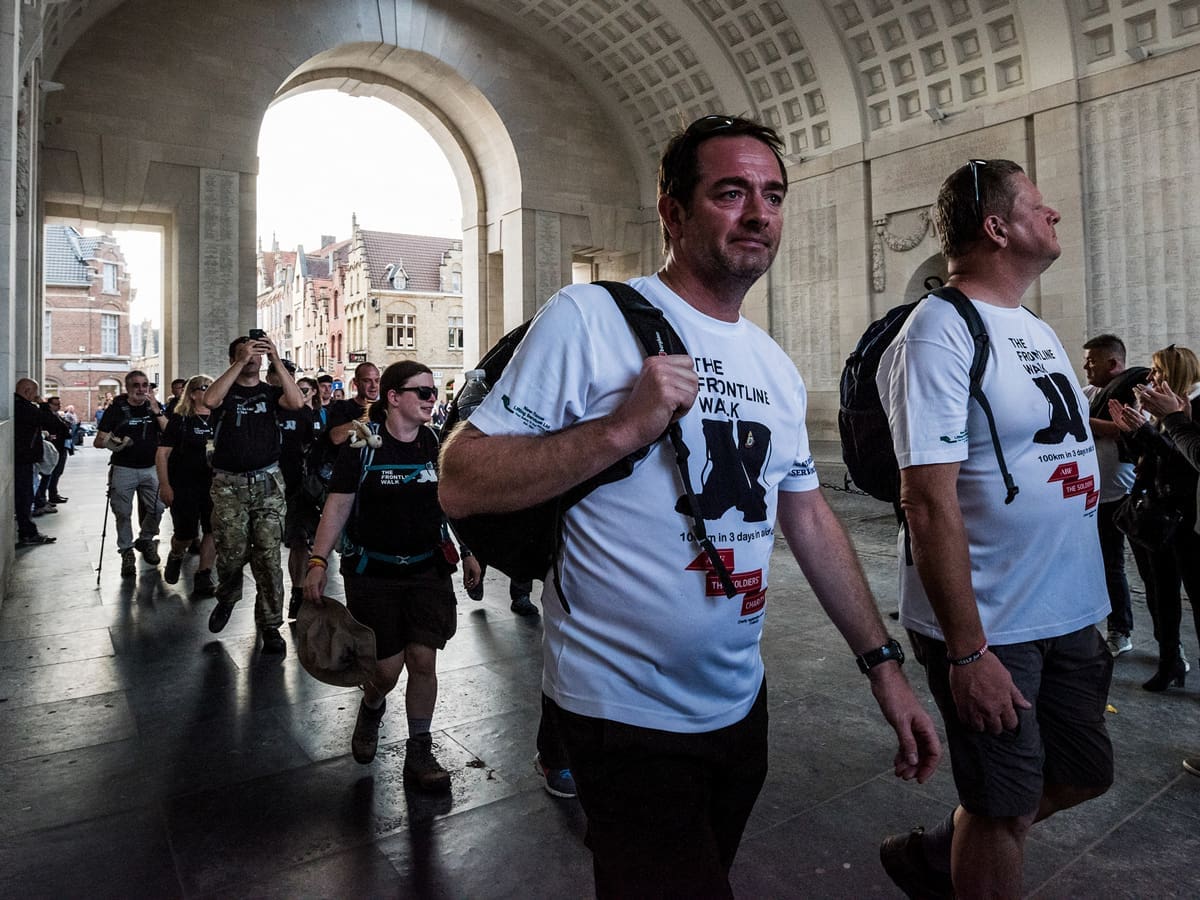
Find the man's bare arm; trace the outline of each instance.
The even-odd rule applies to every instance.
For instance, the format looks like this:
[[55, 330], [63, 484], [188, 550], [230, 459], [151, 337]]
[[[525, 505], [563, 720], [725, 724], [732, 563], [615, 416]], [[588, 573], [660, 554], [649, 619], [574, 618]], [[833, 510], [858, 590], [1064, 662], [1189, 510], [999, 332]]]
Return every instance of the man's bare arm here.
[[[846, 530], [831, 509], [820, 489], [806, 492], [779, 492], [778, 522], [790, 548], [825, 611], [856, 655], [881, 647], [889, 638]], [[888, 661], [874, 667], [868, 673], [873, 694], [887, 720], [897, 734], [899, 748], [894, 761], [896, 775], [906, 779], [914, 778], [923, 783], [934, 772], [941, 754], [941, 745], [931, 718], [915, 696], [898, 664]]]
[[[943, 634], [950, 658], [966, 658], [987, 643], [971, 581], [969, 544], [957, 497], [958, 462], [910, 467], [901, 470], [901, 506], [904, 511], [914, 562]], [[960, 719], [970, 727], [995, 733], [1017, 727], [1017, 709], [1030, 706], [1013, 683], [1008, 671], [993, 654], [986, 653], [972, 664], [951, 667], [950, 683]]]
[[647, 358], [629, 396], [609, 415], [570, 426], [558, 432], [539, 435], [486, 435], [466, 422], [443, 446], [439, 475], [439, 500], [446, 514], [455, 518], [481, 513], [502, 512], [526, 508], [559, 495], [660, 436], [671, 422], [686, 413], [694, 403], [699, 383], [690, 356], [663, 356]]

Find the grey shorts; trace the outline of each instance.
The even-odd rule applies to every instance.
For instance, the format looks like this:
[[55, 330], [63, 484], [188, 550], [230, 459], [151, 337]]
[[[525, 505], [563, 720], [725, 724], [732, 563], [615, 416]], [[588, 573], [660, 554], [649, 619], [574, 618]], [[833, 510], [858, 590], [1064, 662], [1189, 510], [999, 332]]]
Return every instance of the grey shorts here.
[[949, 665], [944, 642], [909, 631], [917, 660], [925, 667], [929, 686], [943, 716], [955, 782], [961, 804], [969, 813], [990, 817], [1025, 816], [1037, 811], [1046, 784], [1105, 789], [1113, 782], [1113, 753], [1104, 718], [1114, 662], [1096, 628], [1090, 626], [1059, 637], [988, 648], [1007, 667], [1017, 688], [1032, 705], [1030, 710], [1018, 710], [1018, 729], [998, 735], [972, 731], [960, 722], [949, 688]]

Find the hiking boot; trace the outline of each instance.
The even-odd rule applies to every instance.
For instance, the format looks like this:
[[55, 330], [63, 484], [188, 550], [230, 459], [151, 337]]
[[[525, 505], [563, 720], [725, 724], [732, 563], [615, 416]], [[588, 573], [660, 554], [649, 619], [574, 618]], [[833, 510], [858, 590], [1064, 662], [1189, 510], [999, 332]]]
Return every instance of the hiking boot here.
[[510, 606], [510, 610], [519, 616], [535, 616], [539, 614], [537, 608], [531, 601], [529, 595], [522, 595], [512, 600]]
[[369, 764], [375, 757], [377, 749], [379, 731], [382, 718], [386, 710], [386, 698], [378, 709], [372, 709], [362, 700], [360, 704], [351, 743], [352, 754], [355, 761], [361, 764]]
[[1200, 776], [1200, 757], [1193, 757], [1191, 758], [1185, 758], [1182, 763], [1184, 770], [1195, 776]]
[[141, 553], [144, 560], [151, 566], [158, 566], [161, 560], [157, 548], [157, 541], [147, 538], [136, 540], [134, 544], [134, 549]]
[[303, 589], [292, 588], [287, 615], [290, 620], [295, 620], [297, 617], [303, 602]]
[[209, 598], [215, 596], [215, 584], [213, 580], [211, 570], [207, 569], [203, 570], [197, 570], [194, 575], [193, 584], [193, 591], [196, 598]]
[[432, 735], [426, 734], [407, 739], [403, 774], [406, 781], [414, 782], [423, 790], [435, 791], [446, 790], [450, 785], [450, 775], [433, 755]]
[[173, 552], [169, 552], [164, 572], [164, 581], [168, 584], [176, 584], [180, 576], [183, 559], [183, 555], [177, 555]]
[[137, 569], [136, 560], [133, 549], [128, 549], [121, 552], [121, 569], [120, 573], [122, 577], [135, 577], [137, 573]]
[[953, 900], [954, 893], [950, 875], [936, 871], [929, 863], [922, 848], [924, 829], [919, 826], [907, 834], [890, 836], [884, 839], [880, 847], [881, 862], [890, 879], [912, 900]]
[[278, 628], [274, 627], [265, 627], [261, 629], [262, 647], [262, 652], [266, 654], [274, 654], [285, 655], [287, 651], [286, 643], [280, 634]]
[[223, 630], [227, 623], [233, 610], [233, 604], [227, 604], [218, 600], [210, 614], [208, 625], [210, 632], [214, 633], [218, 633]]
[[1106, 645], [1110, 654], [1115, 658], [1124, 653], [1130, 652], [1133, 648], [1130, 634], [1110, 629], [1107, 633]]
[[569, 768], [551, 769], [541, 764], [540, 753], [535, 758], [535, 766], [538, 772], [544, 779], [544, 788], [550, 795], [561, 798], [573, 798], [577, 796], [576, 786], [573, 777]]

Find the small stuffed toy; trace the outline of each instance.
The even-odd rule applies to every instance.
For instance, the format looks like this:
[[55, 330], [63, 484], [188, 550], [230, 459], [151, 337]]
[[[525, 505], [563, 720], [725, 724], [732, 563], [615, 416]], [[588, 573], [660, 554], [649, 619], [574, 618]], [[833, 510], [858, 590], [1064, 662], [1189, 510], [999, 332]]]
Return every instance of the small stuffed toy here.
[[378, 449], [382, 444], [382, 439], [380, 435], [371, 432], [369, 425], [362, 421], [356, 420], [352, 422], [353, 428], [350, 437], [349, 444], [352, 448], [359, 449], [365, 446], [368, 446], [373, 449]]

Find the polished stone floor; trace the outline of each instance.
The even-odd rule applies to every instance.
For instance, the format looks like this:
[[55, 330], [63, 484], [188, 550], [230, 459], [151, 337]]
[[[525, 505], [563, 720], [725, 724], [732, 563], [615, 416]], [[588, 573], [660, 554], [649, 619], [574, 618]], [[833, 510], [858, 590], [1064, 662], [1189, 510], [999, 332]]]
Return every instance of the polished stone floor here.
[[[591, 896], [590, 863], [578, 804], [547, 796], [531, 764], [538, 713], [540, 623], [510, 614], [505, 583], [489, 576], [485, 601], [476, 605], [460, 594], [459, 633], [440, 657], [440, 695], [434, 726], [442, 760], [453, 773], [453, 793], [437, 800], [407, 792], [400, 776], [405, 728], [399, 702], [385, 721], [380, 755], [369, 767], [353, 762], [348, 744], [359, 695], [311, 680], [291, 653], [284, 659], [262, 657], [256, 647], [250, 602], [239, 605], [225, 631], [214, 637], [205, 626], [213, 600], [192, 602], [186, 591], [196, 560], [188, 559], [180, 585], [167, 586], [159, 571], [141, 564], [137, 580], [121, 580], [111, 521], [102, 575], [97, 586], [106, 453], [85, 448], [69, 462], [61, 488], [71, 501], [39, 522], [58, 545], [19, 550], [15, 574], [0, 607], [0, 897], [364, 897], [547, 898]], [[732, 875], [738, 897], [899, 897], [877, 862], [881, 836], [941, 818], [954, 802], [948, 763], [925, 787], [899, 782], [889, 772], [893, 745], [861, 675], [784, 549], [775, 556], [765, 641], [771, 713], [771, 769]], [[1181, 757], [1200, 752], [1200, 670], [1186, 690], [1151, 696], [1138, 687], [1152, 672], [1148, 616], [1138, 593], [1136, 650], [1118, 660], [1109, 724], [1117, 751], [1117, 783], [1107, 796], [1036, 827], [1029, 842], [1025, 887], [1032, 897], [1200, 897], [1200, 780], [1181, 770]], [[830, 491], [830, 498], [850, 526], [883, 609], [894, 605], [890, 511], [865, 497]], [[840, 482], [837, 464], [822, 465], [825, 481]], [[1185, 626], [1187, 654], [1197, 660], [1195, 635]]]

